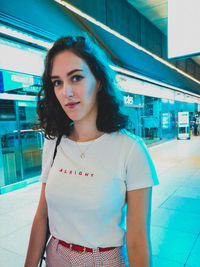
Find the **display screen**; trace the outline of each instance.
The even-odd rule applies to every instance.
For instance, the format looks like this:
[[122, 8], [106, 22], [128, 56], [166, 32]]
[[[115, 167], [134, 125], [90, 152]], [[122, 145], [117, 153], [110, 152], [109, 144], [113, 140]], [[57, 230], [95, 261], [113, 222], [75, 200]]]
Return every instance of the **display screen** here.
[[200, 54], [200, 29], [199, 24], [200, 0], [168, 0], [168, 58], [181, 58], [190, 56], [194, 56]]

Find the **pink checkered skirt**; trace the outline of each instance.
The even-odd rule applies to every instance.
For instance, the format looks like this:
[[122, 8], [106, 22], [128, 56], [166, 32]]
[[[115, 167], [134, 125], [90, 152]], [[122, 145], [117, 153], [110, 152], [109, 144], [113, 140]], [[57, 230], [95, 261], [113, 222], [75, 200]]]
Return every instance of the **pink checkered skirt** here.
[[58, 243], [60, 241], [57, 239], [52, 239], [52, 237], [48, 245], [46, 253], [46, 267], [79, 267], [77, 266], [94, 267], [100, 266], [109, 267], [125, 267], [125, 264], [123, 258], [121, 254], [120, 248], [116, 248], [108, 251], [100, 252], [99, 251], [97, 247], [97, 249], [93, 249], [93, 253], [89, 252], [82, 253], [82, 254], [76, 251], [73, 251], [68, 248], [65, 247]]

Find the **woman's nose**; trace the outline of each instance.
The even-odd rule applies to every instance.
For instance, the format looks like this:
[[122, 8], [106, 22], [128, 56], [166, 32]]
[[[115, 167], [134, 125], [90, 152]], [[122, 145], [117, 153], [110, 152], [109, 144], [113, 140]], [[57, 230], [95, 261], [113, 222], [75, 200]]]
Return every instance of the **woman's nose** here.
[[68, 98], [72, 97], [73, 95], [73, 91], [71, 87], [72, 86], [66, 85], [64, 85], [63, 91], [63, 95]]

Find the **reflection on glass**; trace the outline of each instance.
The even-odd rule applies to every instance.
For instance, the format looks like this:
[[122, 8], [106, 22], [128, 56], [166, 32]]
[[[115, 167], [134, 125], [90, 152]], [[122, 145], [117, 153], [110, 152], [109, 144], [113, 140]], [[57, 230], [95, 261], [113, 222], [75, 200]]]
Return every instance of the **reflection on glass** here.
[[43, 140], [43, 133], [40, 131], [34, 131], [31, 129], [36, 117], [36, 102], [19, 102], [11, 100], [0, 100], [0, 130], [1, 128], [0, 137], [1, 144], [0, 154], [0, 165], [3, 166], [1, 172], [0, 186], [4, 186], [19, 182], [24, 180], [30, 178], [40, 175], [41, 171], [41, 163]]

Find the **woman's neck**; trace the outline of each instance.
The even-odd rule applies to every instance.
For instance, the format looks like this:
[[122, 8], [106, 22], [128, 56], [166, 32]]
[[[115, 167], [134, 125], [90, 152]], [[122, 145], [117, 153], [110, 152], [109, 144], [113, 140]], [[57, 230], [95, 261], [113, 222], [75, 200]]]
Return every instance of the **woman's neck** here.
[[100, 131], [99, 131], [96, 126], [91, 123], [88, 123], [87, 126], [84, 122], [84, 124], [74, 122], [73, 128], [71, 133], [69, 137], [71, 140], [79, 142], [85, 142], [93, 140], [99, 137], [105, 133]]

